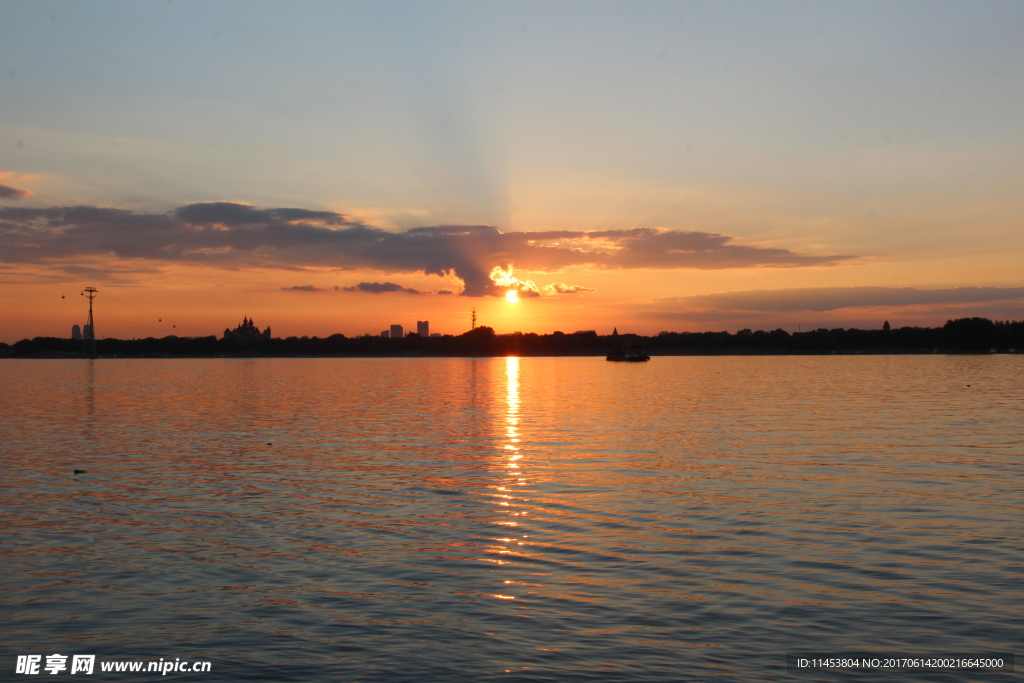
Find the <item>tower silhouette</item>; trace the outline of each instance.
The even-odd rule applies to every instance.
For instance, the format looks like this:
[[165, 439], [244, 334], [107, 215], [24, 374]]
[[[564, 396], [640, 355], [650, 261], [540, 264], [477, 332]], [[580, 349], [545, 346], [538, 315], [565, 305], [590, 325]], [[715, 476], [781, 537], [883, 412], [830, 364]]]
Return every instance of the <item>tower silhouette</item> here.
[[83, 337], [84, 341], [82, 355], [91, 358], [96, 358], [95, 327], [93, 313], [93, 300], [97, 294], [98, 290], [90, 286], [85, 288], [81, 295], [87, 296], [89, 301], [89, 306], [88, 321], [85, 328]]

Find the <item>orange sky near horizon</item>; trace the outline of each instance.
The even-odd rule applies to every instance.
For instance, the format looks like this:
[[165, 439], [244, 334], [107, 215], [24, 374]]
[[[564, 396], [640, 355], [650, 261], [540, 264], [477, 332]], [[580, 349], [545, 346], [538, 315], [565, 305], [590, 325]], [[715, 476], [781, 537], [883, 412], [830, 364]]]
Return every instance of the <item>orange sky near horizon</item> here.
[[[612, 329], [648, 335], [664, 330], [692, 331], [782, 328], [788, 330], [841, 327], [879, 328], [885, 319], [897, 326], [940, 326], [949, 318], [983, 315], [996, 319], [1014, 318], [1015, 302], [959, 303], [848, 306], [835, 310], [731, 311], [697, 303], [678, 313], [670, 297], [644, 296], [647, 288], [665, 293], [665, 279], [678, 279], [679, 293], [744, 292], [760, 290], [767, 275], [756, 270], [685, 273], [644, 270], [624, 274], [613, 272], [570, 272], [572, 281], [596, 291], [519, 299], [511, 304], [503, 297], [467, 297], [456, 295], [348, 292], [333, 289], [366, 281], [397, 281], [425, 292], [452, 284], [434, 276], [364, 272], [285, 272], [270, 270], [223, 271], [171, 265], [154, 283], [98, 283], [95, 314], [99, 336], [119, 338], [221, 335], [225, 327], [233, 327], [248, 315], [262, 328], [270, 326], [275, 337], [377, 334], [392, 324], [402, 324], [406, 331], [414, 330], [417, 320], [429, 320], [432, 333], [461, 334], [470, 328], [470, 311], [476, 309], [479, 325], [488, 325], [500, 333], [593, 330], [608, 335]], [[4, 343], [37, 336], [69, 337], [71, 324], [85, 324], [88, 303], [78, 293], [89, 281], [59, 283], [7, 285], [0, 309]], [[798, 273], [791, 280], [797, 292], [814, 292], [809, 282], [828, 283], [830, 273]], [[289, 287], [311, 285], [316, 291], [285, 290]], [[544, 274], [537, 274], [537, 284], [545, 283]], [[545, 276], [560, 280], [566, 273]], [[616, 296], [615, 286], [625, 289]]]

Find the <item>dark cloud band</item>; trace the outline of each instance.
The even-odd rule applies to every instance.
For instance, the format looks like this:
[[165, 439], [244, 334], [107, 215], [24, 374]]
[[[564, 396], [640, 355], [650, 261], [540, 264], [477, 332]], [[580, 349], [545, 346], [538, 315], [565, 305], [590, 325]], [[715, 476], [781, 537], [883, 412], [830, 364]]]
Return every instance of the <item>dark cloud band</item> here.
[[161, 215], [86, 206], [38, 208], [0, 207], [0, 260], [8, 262], [41, 263], [92, 255], [198, 264], [228, 268], [246, 267], [368, 269], [383, 272], [415, 272], [460, 278], [467, 296], [503, 295], [488, 275], [495, 266], [550, 272], [573, 266], [604, 268], [709, 269], [767, 267], [787, 268], [834, 265], [853, 258], [849, 255], [806, 255], [787, 250], [735, 244], [732, 237], [711, 233], [650, 228], [596, 231], [502, 232], [491, 226], [432, 226], [392, 232], [354, 221], [339, 213], [293, 208], [261, 209], [228, 201], [187, 205]]

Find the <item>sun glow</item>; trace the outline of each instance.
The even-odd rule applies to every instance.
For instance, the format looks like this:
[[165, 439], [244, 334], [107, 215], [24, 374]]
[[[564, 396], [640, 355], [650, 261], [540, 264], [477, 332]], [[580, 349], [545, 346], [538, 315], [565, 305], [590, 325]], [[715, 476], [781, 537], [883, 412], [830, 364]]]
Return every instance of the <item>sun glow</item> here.
[[[514, 270], [511, 264], [506, 270], [499, 266], [494, 267], [491, 271], [489, 276], [494, 285], [500, 288], [512, 288], [515, 293], [516, 301], [522, 295], [528, 297], [540, 296], [540, 291], [534, 282], [527, 280], [521, 280], [514, 276]], [[514, 302], [512, 296], [512, 292], [507, 292], [506, 297], [510, 302]]]
[[506, 292], [505, 297], [508, 303], [518, 303], [519, 299], [518, 290], [510, 290]]

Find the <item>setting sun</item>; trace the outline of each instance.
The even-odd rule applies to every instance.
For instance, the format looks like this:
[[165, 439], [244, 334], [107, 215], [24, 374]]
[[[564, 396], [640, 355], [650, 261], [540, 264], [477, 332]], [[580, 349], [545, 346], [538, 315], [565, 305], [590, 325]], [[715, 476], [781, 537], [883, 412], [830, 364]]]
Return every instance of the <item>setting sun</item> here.
[[518, 290], [510, 290], [506, 292], [506, 298], [507, 302], [512, 303], [518, 303], [519, 299]]

